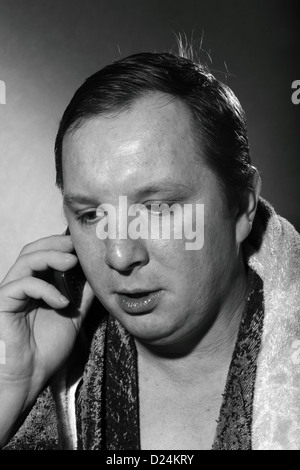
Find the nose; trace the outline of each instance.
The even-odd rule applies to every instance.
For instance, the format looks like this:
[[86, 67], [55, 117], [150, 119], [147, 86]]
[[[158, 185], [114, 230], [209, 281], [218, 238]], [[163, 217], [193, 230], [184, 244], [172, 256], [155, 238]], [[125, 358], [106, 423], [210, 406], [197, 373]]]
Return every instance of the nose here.
[[106, 247], [105, 262], [110, 268], [120, 272], [131, 272], [134, 268], [141, 267], [149, 262], [149, 254], [146, 246], [141, 239], [135, 240], [129, 238], [127, 239], [114, 239], [116, 240], [108, 239], [106, 241]]

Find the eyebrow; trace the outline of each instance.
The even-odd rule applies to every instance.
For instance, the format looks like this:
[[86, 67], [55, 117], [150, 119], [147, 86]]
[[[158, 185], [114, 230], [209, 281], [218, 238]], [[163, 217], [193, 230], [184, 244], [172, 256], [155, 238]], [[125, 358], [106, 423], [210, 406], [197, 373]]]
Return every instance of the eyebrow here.
[[191, 190], [191, 186], [181, 183], [182, 182], [172, 180], [168, 178], [166, 178], [156, 182], [150, 183], [146, 186], [137, 191], [140, 197], [145, 197], [156, 193], [160, 193], [164, 195], [169, 195], [179, 197], [186, 196]]
[[[157, 193], [160, 193], [165, 196], [170, 196], [178, 198], [187, 196], [187, 194], [191, 192], [191, 186], [189, 186], [180, 182], [166, 178], [156, 182], [150, 183], [146, 186], [141, 188], [136, 191], [136, 198], [142, 198], [147, 197]], [[63, 204], [68, 207], [72, 207], [76, 204], [91, 204], [97, 206], [101, 204], [100, 201], [93, 197], [84, 194], [76, 193], [71, 193], [63, 196]]]
[[63, 195], [63, 205], [68, 207], [72, 207], [75, 204], [89, 204], [100, 205], [99, 201], [96, 201], [96, 199], [92, 197], [81, 194], [71, 194], [67, 195]]

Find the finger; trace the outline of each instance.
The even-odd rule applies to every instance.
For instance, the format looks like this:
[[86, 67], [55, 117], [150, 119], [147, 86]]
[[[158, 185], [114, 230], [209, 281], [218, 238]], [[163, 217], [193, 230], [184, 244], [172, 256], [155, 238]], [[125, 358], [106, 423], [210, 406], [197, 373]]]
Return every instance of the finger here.
[[51, 250], [45, 251], [37, 251], [32, 253], [24, 254], [19, 257], [2, 282], [1, 286], [20, 278], [34, 275], [34, 272], [43, 271], [49, 268], [55, 269], [61, 271], [65, 271], [75, 266], [78, 261], [78, 257], [74, 254]]
[[55, 309], [60, 309], [68, 306], [69, 300], [65, 297], [52, 285], [43, 280], [31, 277], [26, 277], [10, 282], [1, 288], [0, 303], [0, 312], [15, 312], [15, 313], [23, 311], [29, 299], [43, 300], [46, 304]]
[[46, 250], [51, 250], [49, 249], [60, 251], [65, 251], [70, 252], [74, 249], [71, 237], [70, 235], [50, 235], [52, 236], [42, 238], [34, 241], [24, 246], [21, 251], [20, 255], [31, 253], [35, 251]]

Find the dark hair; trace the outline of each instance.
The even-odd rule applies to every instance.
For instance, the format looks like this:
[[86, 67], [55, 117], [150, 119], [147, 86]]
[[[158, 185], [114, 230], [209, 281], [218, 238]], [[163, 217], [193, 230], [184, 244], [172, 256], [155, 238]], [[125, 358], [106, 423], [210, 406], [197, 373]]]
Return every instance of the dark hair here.
[[187, 107], [191, 113], [194, 133], [202, 149], [201, 154], [205, 162], [215, 173], [224, 186], [226, 194], [230, 201], [234, 198], [238, 198], [251, 183], [251, 178], [255, 170], [251, 165], [248, 142], [245, 115], [240, 103], [229, 87], [214, 77], [207, 68], [196, 63], [191, 59], [168, 53], [139, 53], [117, 61], [105, 67], [88, 78], [76, 92], [64, 113], [59, 126], [55, 144], [56, 172], [56, 185], [63, 190], [62, 157], [62, 147], [64, 136], [92, 117], [101, 114], [118, 113], [129, 108], [138, 99], [147, 93], [161, 92], [180, 99]]

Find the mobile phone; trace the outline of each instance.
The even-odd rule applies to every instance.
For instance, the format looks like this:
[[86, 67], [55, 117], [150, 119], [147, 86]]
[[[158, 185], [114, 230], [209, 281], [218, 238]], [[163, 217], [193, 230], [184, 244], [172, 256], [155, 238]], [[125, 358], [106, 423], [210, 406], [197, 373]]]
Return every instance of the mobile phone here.
[[[86, 280], [83, 270], [78, 262], [75, 267], [67, 271], [61, 272], [63, 271], [54, 270], [54, 282], [56, 286], [64, 296], [68, 298], [75, 307], [79, 308], [81, 303], [83, 290]], [[69, 227], [64, 234], [66, 235], [70, 235]], [[76, 254], [75, 250], [73, 253]]]

